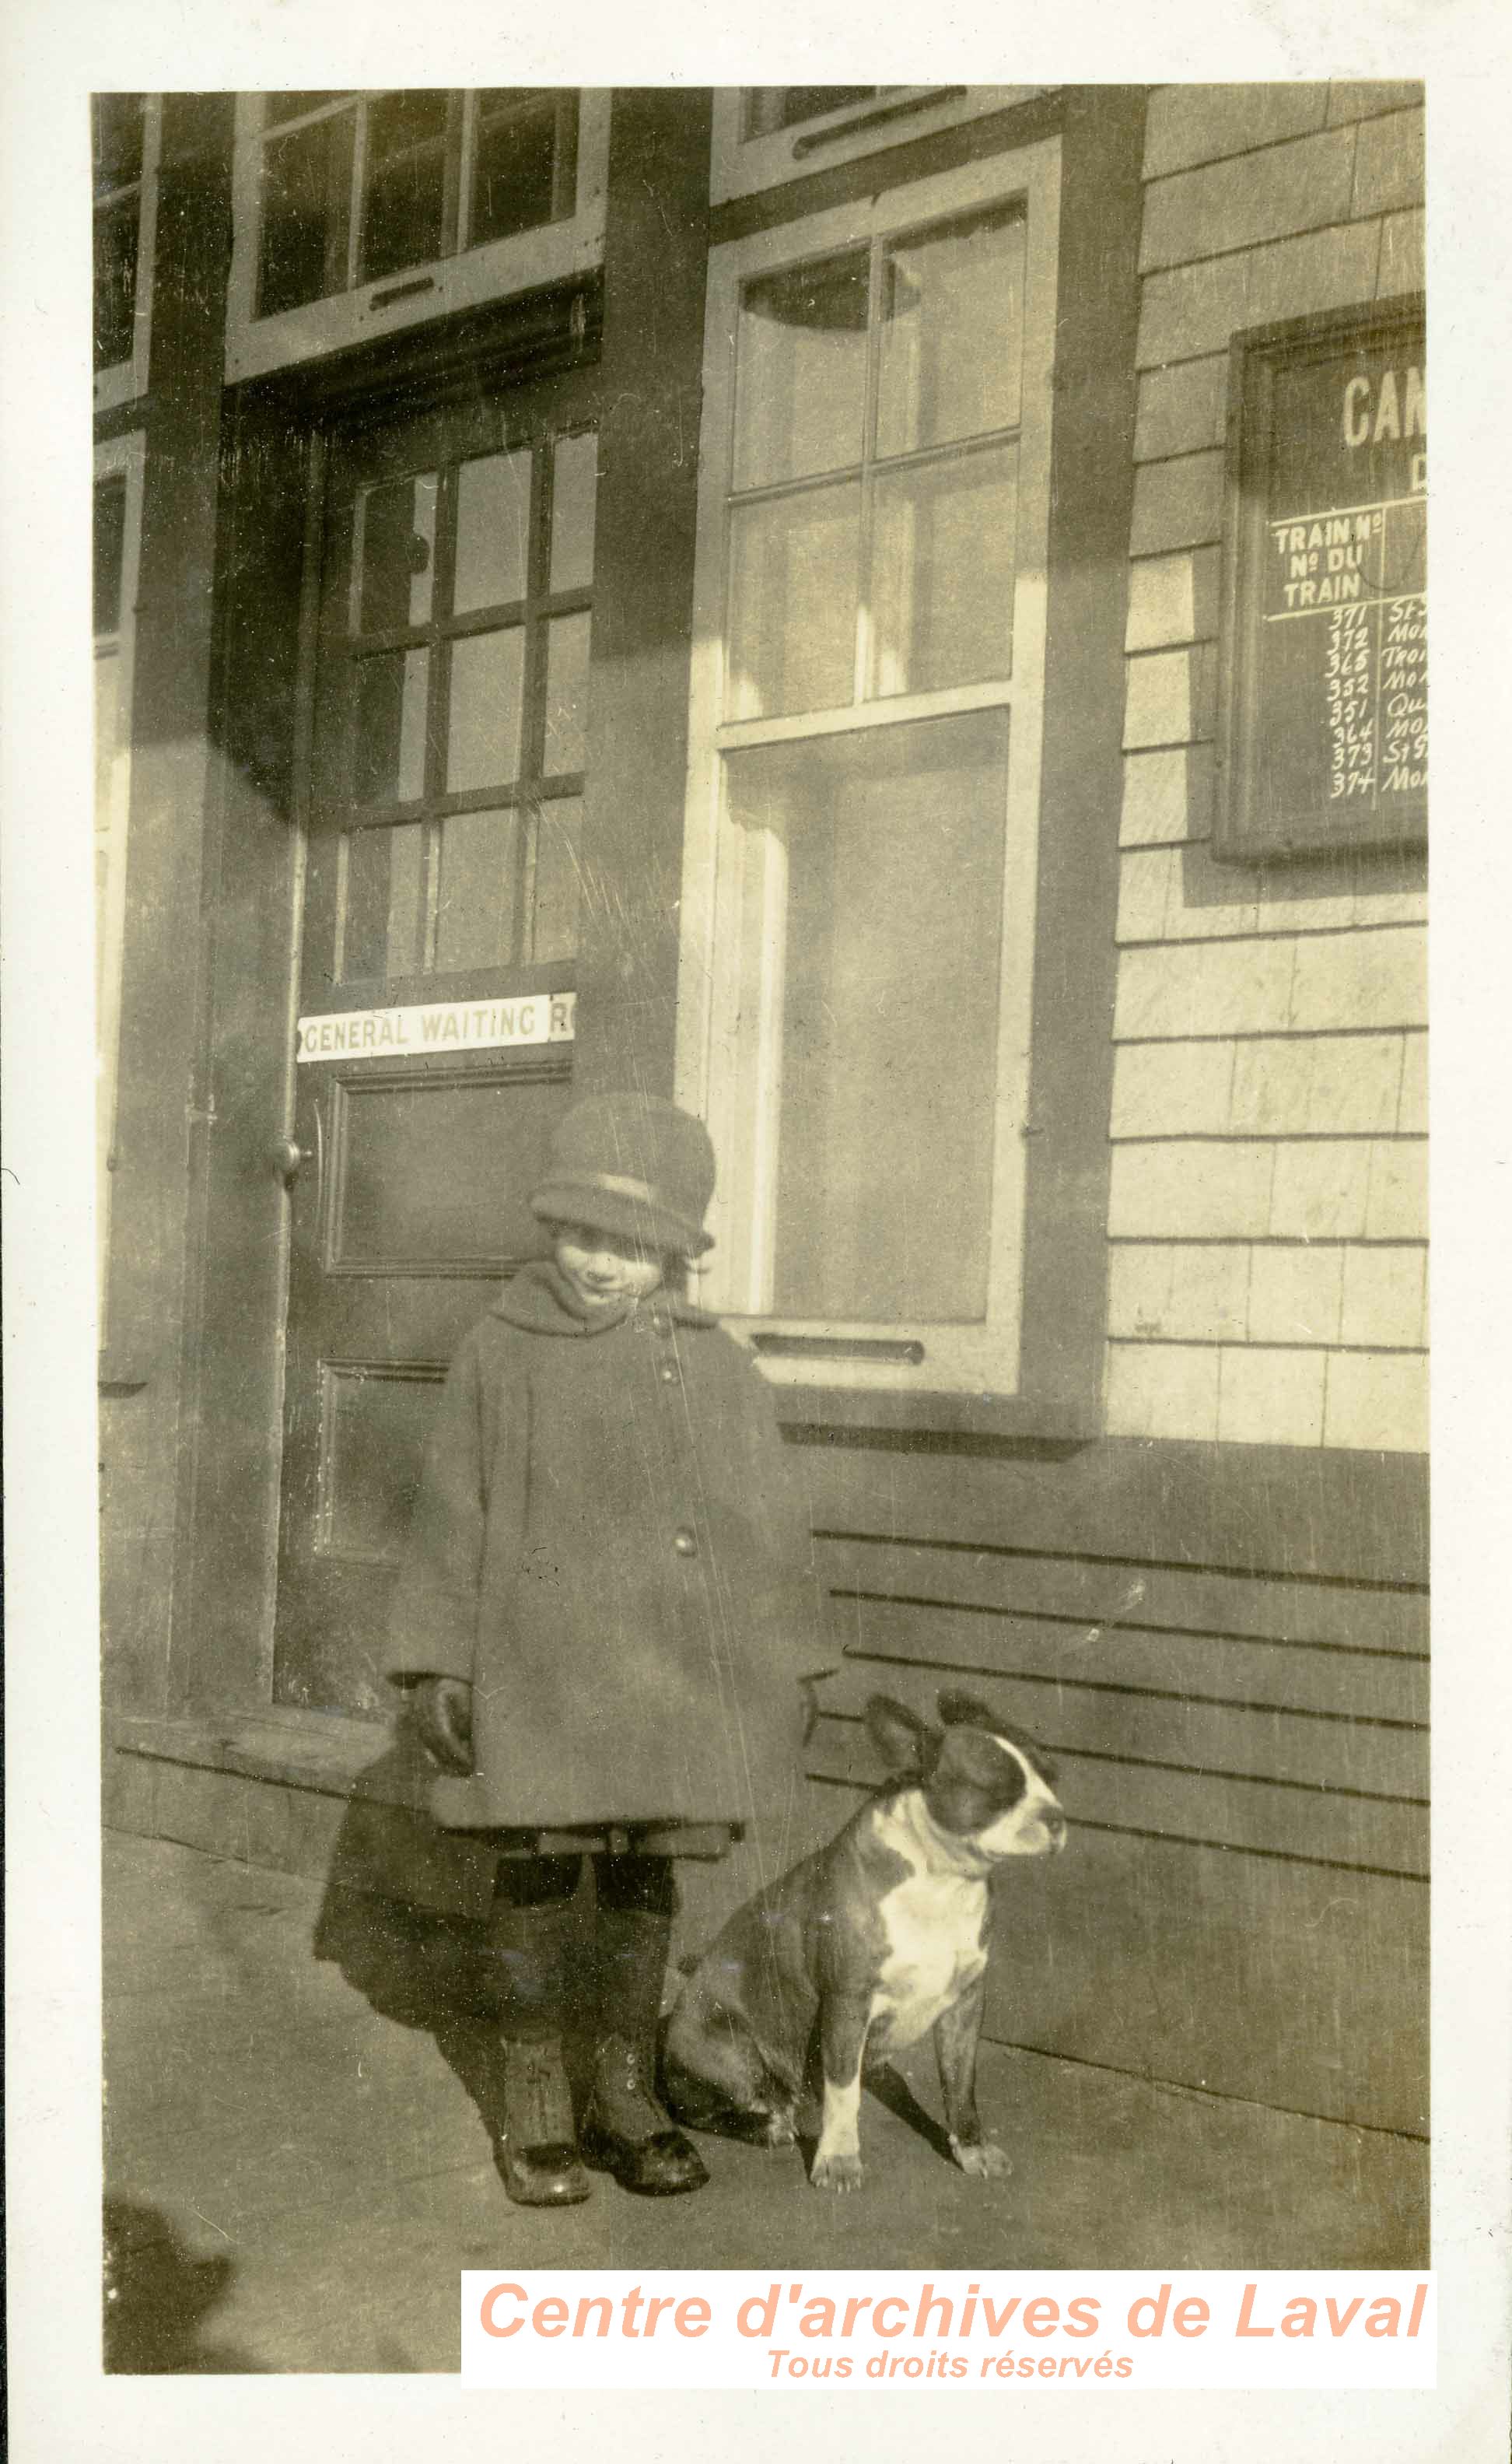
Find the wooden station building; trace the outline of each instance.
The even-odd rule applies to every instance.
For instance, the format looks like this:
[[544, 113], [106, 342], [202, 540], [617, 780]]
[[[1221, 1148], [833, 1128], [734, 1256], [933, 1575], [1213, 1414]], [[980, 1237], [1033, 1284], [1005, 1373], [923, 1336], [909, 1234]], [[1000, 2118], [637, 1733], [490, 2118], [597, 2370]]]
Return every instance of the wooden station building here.
[[96, 104], [101, 1423], [108, 1822], [315, 1876], [365, 1806], [376, 1890], [465, 1914], [478, 1875], [408, 1812], [375, 1655], [428, 1413], [452, 1345], [539, 1236], [524, 1205], [553, 1123], [575, 1092], [636, 1084], [701, 1111], [722, 1159], [707, 1299], [757, 1351], [800, 1459], [847, 1645], [812, 1752], [836, 1817], [865, 1763], [857, 1708], [878, 1684], [926, 1706], [941, 1683], [975, 1682], [1046, 1742], [1061, 1767], [1073, 1852], [1030, 1875], [989, 2034], [1144, 2077], [1409, 2135], [1427, 2128], [1422, 95], [1410, 84], [113, 95]]

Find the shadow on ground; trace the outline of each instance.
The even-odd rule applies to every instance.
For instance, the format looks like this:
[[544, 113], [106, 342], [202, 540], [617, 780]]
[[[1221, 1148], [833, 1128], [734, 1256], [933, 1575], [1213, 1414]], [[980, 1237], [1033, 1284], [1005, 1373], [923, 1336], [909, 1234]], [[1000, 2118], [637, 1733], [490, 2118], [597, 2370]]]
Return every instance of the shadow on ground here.
[[391, 1833], [366, 1843], [359, 1811], [324, 1884], [214, 1859], [167, 1841], [107, 1839], [108, 2166], [113, 2300], [107, 2303], [107, 2367], [141, 2373], [457, 2370], [459, 2268], [711, 2269], [1363, 2268], [1418, 2265], [1426, 2255], [1427, 2149], [1385, 2135], [1237, 2102], [989, 2043], [982, 2056], [982, 2113], [1016, 2167], [1006, 2178], [970, 2179], [947, 2159], [928, 2050], [872, 2082], [863, 2121], [867, 2180], [855, 2198], [828, 2199], [806, 2186], [801, 2153], [701, 2138], [712, 2180], [696, 2200], [639, 2200], [603, 2182], [584, 2206], [538, 2214], [509, 2207], [487, 2154], [499, 2117], [485, 1927], [400, 1904]]
[[[314, 1933], [314, 1956], [334, 1966], [380, 2016], [428, 2035], [475, 2106], [493, 2143], [503, 2122], [497, 2004], [485, 1918], [443, 1913], [426, 1903], [445, 1894], [446, 1861], [459, 1853], [424, 1815], [394, 1801], [428, 1776], [417, 1747], [402, 1727], [386, 1751], [358, 1778], [339, 1832]], [[574, 1963], [578, 1985], [565, 2051], [576, 2089], [582, 2090], [591, 2057], [588, 2042], [589, 1908], [580, 1902], [582, 1956]]]
[[223, 2255], [201, 2257], [189, 2251], [161, 2210], [142, 2202], [108, 2197], [103, 2210], [104, 2261], [103, 2368], [113, 2374], [231, 2374], [261, 2371], [265, 2365], [238, 2348], [207, 2338], [207, 2321], [228, 2299], [236, 2271], [235, 2261]]
[[[493, 2144], [503, 2123], [498, 1999], [493, 1986], [486, 1923], [415, 1903], [438, 1880], [438, 1860], [452, 1852], [427, 1816], [394, 1802], [428, 1772], [402, 1725], [390, 1747], [358, 1780], [336, 1842], [314, 1935], [315, 1957], [333, 1965], [380, 2016], [428, 2035], [476, 2108]], [[585, 1882], [577, 1902], [581, 1939], [563, 2054], [581, 2114], [593, 2062], [591, 1982], [591, 1884]], [[888, 2067], [866, 2076], [867, 2090], [949, 2164], [949, 2141], [898, 2072]]]

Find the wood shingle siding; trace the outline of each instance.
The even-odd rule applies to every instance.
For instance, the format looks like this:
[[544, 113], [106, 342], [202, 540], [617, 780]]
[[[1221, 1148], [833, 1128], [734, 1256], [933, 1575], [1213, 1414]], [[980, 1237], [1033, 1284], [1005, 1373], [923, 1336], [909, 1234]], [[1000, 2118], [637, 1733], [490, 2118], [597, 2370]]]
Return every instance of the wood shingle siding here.
[[[1422, 90], [1406, 84], [1315, 84], [1159, 88], [1147, 110], [1134, 502], [1129, 543], [1109, 1241], [1112, 1248], [1105, 1424], [1115, 1433], [1313, 1447], [1419, 1449], [1426, 1443], [1426, 1337], [1421, 1306], [1426, 1221], [1423, 1145], [1424, 864], [1419, 854], [1326, 857], [1282, 866], [1217, 864], [1211, 854], [1230, 344], [1266, 322], [1396, 297], [1421, 286]], [[1391, 1249], [1379, 1268], [1360, 1266], [1365, 1243]]]

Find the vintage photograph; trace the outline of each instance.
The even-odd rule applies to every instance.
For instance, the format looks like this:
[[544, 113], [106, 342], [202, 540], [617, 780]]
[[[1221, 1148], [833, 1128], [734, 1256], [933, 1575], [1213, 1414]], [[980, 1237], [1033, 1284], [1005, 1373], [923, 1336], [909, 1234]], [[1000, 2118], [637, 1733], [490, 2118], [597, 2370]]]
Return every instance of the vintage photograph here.
[[460, 2270], [1429, 2268], [1426, 391], [1422, 85], [1301, 77], [1285, 83], [99, 91], [94, 98], [94, 583], [103, 1808], [104, 2367], [117, 2375], [456, 2372]]

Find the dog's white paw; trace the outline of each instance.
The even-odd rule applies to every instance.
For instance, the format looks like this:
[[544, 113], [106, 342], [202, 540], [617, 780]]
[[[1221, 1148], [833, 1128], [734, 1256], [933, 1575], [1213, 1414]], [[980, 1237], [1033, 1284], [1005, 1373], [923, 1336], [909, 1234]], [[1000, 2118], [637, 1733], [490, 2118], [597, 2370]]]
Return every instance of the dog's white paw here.
[[864, 2181], [864, 2168], [860, 2155], [844, 2154], [826, 2154], [821, 2151], [816, 2157], [811, 2176], [811, 2186], [838, 2192], [846, 2192], [859, 2189]]
[[1001, 2148], [992, 2142], [966, 2144], [953, 2138], [951, 2144], [955, 2160], [963, 2171], [977, 2178], [1003, 2178], [1011, 2174], [1013, 2169], [1011, 2161]]
[[766, 2119], [764, 2133], [765, 2143], [769, 2147], [785, 2147], [796, 2144], [799, 2134], [795, 2116], [789, 2112], [772, 2112]]

